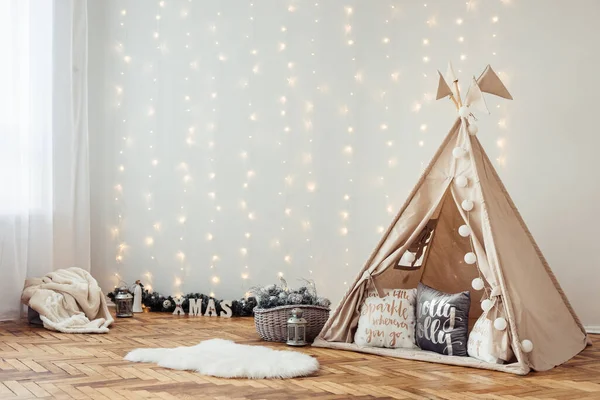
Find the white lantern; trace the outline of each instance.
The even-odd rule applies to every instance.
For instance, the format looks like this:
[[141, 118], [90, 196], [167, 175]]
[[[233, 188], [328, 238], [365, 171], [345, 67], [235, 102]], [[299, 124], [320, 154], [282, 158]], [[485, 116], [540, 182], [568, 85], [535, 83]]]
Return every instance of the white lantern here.
[[501, 317], [494, 319], [494, 325], [495, 329], [502, 331], [506, 329], [507, 325], [507, 322], [505, 318]]
[[493, 306], [493, 302], [489, 299], [484, 299], [481, 303], [481, 307], [484, 312], [485, 312], [489, 311], [492, 307]]
[[461, 204], [462, 209], [467, 212], [472, 210], [474, 206], [474, 203], [470, 200], [464, 200]]
[[524, 353], [530, 353], [533, 349], [533, 344], [530, 340], [526, 339], [522, 341], [521, 342], [521, 347]]
[[287, 338], [287, 344], [293, 346], [303, 346], [307, 344], [306, 339], [306, 334], [307, 320], [302, 317], [303, 313], [302, 309], [298, 308], [294, 308], [291, 312], [291, 316], [287, 322], [288, 331]]
[[466, 253], [464, 257], [464, 261], [468, 264], [475, 264], [477, 260], [475, 253], [471, 252], [467, 253]]
[[461, 147], [455, 147], [452, 152], [454, 158], [459, 158], [463, 157], [466, 153], [466, 151]]
[[459, 176], [455, 178], [456, 185], [462, 188], [466, 187], [468, 183], [468, 181], [466, 177], [462, 176]]
[[116, 295], [114, 301], [116, 308], [116, 317], [122, 318], [133, 317], [133, 300], [134, 298], [126, 287], [120, 287]]
[[472, 232], [470, 227], [466, 224], [459, 227], [458, 231], [461, 237], [468, 237], [471, 233]]
[[474, 123], [470, 123], [467, 129], [469, 134], [472, 136], [475, 136], [478, 132], [478, 126]]
[[480, 278], [476, 278], [472, 280], [472, 285], [473, 289], [478, 291], [483, 289], [484, 287], [484, 283], [482, 279]]

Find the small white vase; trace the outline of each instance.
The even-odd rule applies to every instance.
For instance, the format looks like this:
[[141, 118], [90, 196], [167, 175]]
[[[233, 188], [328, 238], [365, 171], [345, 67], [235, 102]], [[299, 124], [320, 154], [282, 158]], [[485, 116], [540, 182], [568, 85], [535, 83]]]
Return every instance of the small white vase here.
[[140, 285], [136, 283], [134, 290], [134, 296], [133, 307], [132, 311], [135, 313], [141, 313], [143, 312], [142, 305], [142, 289]]

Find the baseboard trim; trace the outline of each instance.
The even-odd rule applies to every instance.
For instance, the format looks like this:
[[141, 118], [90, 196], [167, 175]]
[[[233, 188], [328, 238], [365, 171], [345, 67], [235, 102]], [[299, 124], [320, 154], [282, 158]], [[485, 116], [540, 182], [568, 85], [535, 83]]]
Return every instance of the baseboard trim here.
[[587, 333], [598, 334], [600, 334], [600, 325], [593, 325], [589, 326], [584, 326], [585, 330], [586, 328]]

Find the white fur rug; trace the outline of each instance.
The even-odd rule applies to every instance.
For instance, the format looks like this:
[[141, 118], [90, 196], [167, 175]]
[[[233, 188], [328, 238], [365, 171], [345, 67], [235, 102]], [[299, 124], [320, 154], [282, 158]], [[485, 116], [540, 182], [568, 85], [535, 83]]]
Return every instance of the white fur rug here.
[[254, 346], [237, 344], [232, 341], [220, 339], [210, 339], [191, 347], [135, 349], [125, 356], [125, 360], [136, 362], [153, 362], [162, 367], [180, 370], [192, 370], [205, 375], [227, 378], [251, 378], [255, 379], [268, 378], [289, 378], [309, 375], [319, 370], [319, 364], [316, 359], [308, 355], [296, 351], [275, 350], [261, 346]]

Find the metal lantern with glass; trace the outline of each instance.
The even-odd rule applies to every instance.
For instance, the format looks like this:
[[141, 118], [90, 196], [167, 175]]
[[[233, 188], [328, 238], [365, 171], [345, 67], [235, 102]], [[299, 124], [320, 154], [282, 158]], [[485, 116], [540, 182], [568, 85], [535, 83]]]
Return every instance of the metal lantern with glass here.
[[307, 320], [302, 317], [303, 313], [302, 309], [294, 308], [291, 312], [291, 317], [287, 320], [288, 333], [287, 344], [293, 346], [303, 346], [307, 344], [306, 339], [306, 332]]
[[133, 317], [133, 296], [126, 287], [121, 287], [118, 292], [116, 296], [114, 301], [116, 308], [116, 317], [122, 318], [129, 317]]

